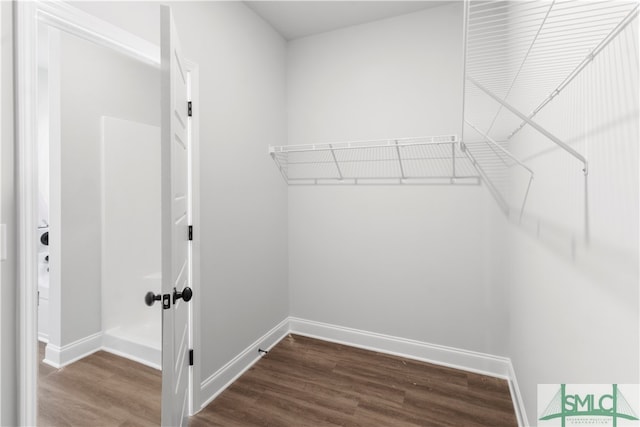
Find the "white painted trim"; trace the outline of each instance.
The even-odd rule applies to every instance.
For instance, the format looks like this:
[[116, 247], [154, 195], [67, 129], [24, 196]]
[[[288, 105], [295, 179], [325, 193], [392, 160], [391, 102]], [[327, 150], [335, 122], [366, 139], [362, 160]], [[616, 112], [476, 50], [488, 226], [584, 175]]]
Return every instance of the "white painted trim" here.
[[114, 25], [61, 1], [37, 1], [37, 17], [40, 22], [98, 44], [112, 49], [146, 63], [160, 67], [160, 47], [142, 38], [128, 32]]
[[[150, 367], [160, 370], [161, 368], [160, 364], [150, 361], [151, 358], [145, 358], [136, 354], [142, 355], [149, 352], [147, 347], [131, 342], [114, 337], [102, 332], [99, 332], [80, 339], [61, 347], [52, 344], [48, 344], [45, 351], [45, 358], [43, 362], [57, 369], [67, 366], [98, 351], [105, 351]], [[126, 351], [126, 347], [132, 347], [138, 346], [131, 351]]]
[[15, 2], [15, 56], [16, 136], [17, 218], [17, 266], [19, 299], [18, 308], [19, 315], [18, 322], [19, 335], [18, 350], [19, 357], [18, 388], [18, 420], [20, 425], [35, 425], [37, 420], [37, 292], [37, 231], [35, 225], [38, 219], [37, 188], [37, 136], [36, 127], [37, 119], [36, 98], [37, 56], [37, 21], [116, 50], [144, 62], [160, 66], [160, 48], [149, 42], [63, 2]]
[[161, 371], [161, 365], [156, 363], [151, 362], [147, 359], [136, 356], [128, 352], [123, 351], [107, 346], [103, 346], [100, 350], [131, 360], [138, 363]]
[[512, 399], [519, 427], [527, 427], [531, 425], [529, 422], [526, 412], [524, 400], [519, 387], [514, 367], [511, 360], [509, 360], [509, 386]]
[[61, 368], [98, 351], [102, 349], [102, 343], [103, 335], [101, 331], [70, 343], [61, 347], [50, 344], [47, 345], [46, 349], [44, 362], [56, 368]]
[[[7, 231], [6, 224], [0, 224], [0, 261], [6, 261], [7, 259]], [[1, 265], [3, 264], [0, 264], [0, 274], [1, 272]], [[1, 63], [0, 66], [1, 68]], [[0, 113], [1, 115], [1, 110]], [[1, 132], [1, 127], [0, 130]], [[1, 315], [0, 318], [1, 320]]]
[[[2, 224], [3, 220], [0, 209], [0, 289], [4, 289], [8, 287], [8, 285], [3, 283], [2, 276], [2, 268], [7, 255], [7, 246], [6, 242], [7, 238], [6, 231], [6, 224]], [[0, 46], [0, 95], [3, 93], [2, 88], [2, 60], [3, 46]], [[2, 104], [0, 101], [0, 135], [2, 135], [3, 118], [2, 111]], [[2, 416], [2, 388], [0, 385], [0, 422], [1, 424], [3, 419]], [[0, 384], [3, 384], [2, 376], [2, 352], [0, 349]], [[2, 330], [2, 304], [0, 301], [0, 335]], [[3, 189], [2, 180], [2, 164], [0, 161], [0, 189]], [[0, 4], [0, 29], [3, 23], [2, 18], [2, 13], [3, 5]], [[2, 159], [2, 144], [0, 144], [0, 159]], [[4, 38], [2, 33], [0, 31], [0, 41]]]
[[285, 319], [245, 349], [239, 354], [201, 383], [201, 395], [204, 399], [200, 404], [199, 409], [203, 409], [221, 393], [261, 358], [257, 348], [268, 350], [289, 334], [289, 318]]
[[[197, 64], [185, 58], [184, 64], [189, 77], [190, 86], [189, 94], [192, 105], [192, 116], [190, 120], [190, 140], [191, 148], [190, 177], [191, 181], [190, 206], [191, 223], [193, 227], [193, 239], [191, 243], [191, 286], [195, 296], [191, 301], [191, 310], [189, 330], [191, 348], [194, 352], [194, 361], [202, 361], [201, 311], [200, 298], [202, 290], [200, 274], [201, 231], [200, 208], [200, 152], [199, 127], [200, 123], [199, 84], [199, 68]], [[200, 409], [198, 404], [201, 400], [200, 393], [201, 363], [194, 363], [190, 370], [190, 381], [191, 387], [190, 391], [189, 414], [193, 415]]]
[[257, 348], [270, 349], [287, 335], [291, 333], [359, 348], [453, 368], [461, 370], [504, 379], [508, 382], [518, 422], [521, 427], [528, 425], [523, 401], [518, 386], [513, 367], [509, 358], [402, 338], [293, 317], [289, 317], [275, 327], [245, 349], [203, 382], [200, 388], [200, 409], [204, 408], [261, 358], [256, 353]]
[[15, 62], [16, 135], [17, 219], [17, 249], [18, 260], [17, 267], [19, 300], [18, 387], [18, 421], [20, 425], [35, 425], [37, 421], [37, 351], [37, 230], [36, 226], [38, 217], [37, 190], [37, 136], [36, 127], [37, 113], [36, 92], [37, 88], [36, 81], [37, 62], [36, 55], [37, 29], [36, 24], [36, 4], [32, 2], [15, 2]]
[[525, 427], [530, 425], [526, 414], [524, 401], [519, 388], [514, 368], [509, 358], [402, 338], [313, 321], [298, 318], [290, 317], [289, 322], [290, 333], [306, 336], [323, 340], [426, 362], [499, 378], [507, 380], [519, 427]]
[[290, 332], [309, 337], [393, 355], [490, 376], [505, 379], [509, 379], [509, 358], [423, 342], [366, 331], [297, 318], [290, 316]]
[[61, 287], [62, 279], [62, 215], [61, 211], [62, 183], [61, 140], [60, 93], [60, 42], [61, 34], [59, 30], [52, 28], [48, 28], [48, 46], [49, 52], [47, 60], [48, 72], [48, 85], [49, 147], [49, 254], [49, 290], [48, 331], [49, 343], [58, 347], [62, 346], [62, 291]]
[[[130, 340], [111, 335], [105, 332], [102, 337], [102, 344], [100, 349], [102, 350], [116, 355], [156, 369], [161, 371], [161, 349], [155, 349], [146, 345], [140, 344]], [[157, 363], [153, 361], [157, 359]]]

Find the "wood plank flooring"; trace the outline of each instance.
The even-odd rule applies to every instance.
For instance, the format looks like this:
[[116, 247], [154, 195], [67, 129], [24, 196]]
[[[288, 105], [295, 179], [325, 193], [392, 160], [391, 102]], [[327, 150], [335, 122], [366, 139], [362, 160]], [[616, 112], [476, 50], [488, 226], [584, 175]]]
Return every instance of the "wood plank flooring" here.
[[[203, 410], [190, 419], [190, 427], [213, 426], [449, 426], [517, 426], [507, 382], [494, 378], [290, 334]], [[39, 426], [147, 426], [160, 424], [161, 377], [159, 371], [104, 352], [98, 352], [59, 371], [41, 363], [39, 379]]]
[[496, 427], [517, 425], [507, 381], [494, 378], [299, 336], [289, 335], [203, 410], [190, 420], [190, 427], [213, 426], [377, 426], [487, 426]]
[[[100, 351], [58, 370], [40, 361], [38, 383], [38, 426], [160, 426], [161, 402], [161, 372], [155, 369], [103, 351]], [[40, 344], [40, 360], [44, 359], [44, 345]]]

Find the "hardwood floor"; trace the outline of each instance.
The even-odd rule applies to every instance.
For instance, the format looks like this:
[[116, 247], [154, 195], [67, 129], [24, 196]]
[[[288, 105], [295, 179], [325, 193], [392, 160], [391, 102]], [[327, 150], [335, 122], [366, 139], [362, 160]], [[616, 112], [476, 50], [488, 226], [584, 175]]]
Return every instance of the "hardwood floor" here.
[[190, 427], [211, 426], [484, 426], [517, 426], [507, 381], [494, 378], [294, 335], [289, 335], [201, 412], [190, 419]]
[[[499, 379], [294, 335], [289, 335], [203, 410], [190, 419], [190, 427], [213, 426], [464, 426], [517, 426], [507, 382]], [[41, 363], [39, 379], [39, 426], [143, 426], [160, 424], [161, 377], [159, 371], [104, 352], [98, 352], [59, 371]]]
[[[38, 426], [160, 426], [161, 402], [161, 372], [157, 370], [106, 352], [100, 351], [59, 370], [40, 362], [38, 384]], [[40, 360], [44, 359], [44, 345], [40, 344]]]

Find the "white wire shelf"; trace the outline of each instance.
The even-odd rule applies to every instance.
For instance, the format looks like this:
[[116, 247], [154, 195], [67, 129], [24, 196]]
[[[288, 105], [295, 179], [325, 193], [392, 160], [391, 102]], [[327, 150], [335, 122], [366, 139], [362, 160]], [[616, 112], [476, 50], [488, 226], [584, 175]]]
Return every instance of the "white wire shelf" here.
[[329, 185], [333, 184], [352, 185], [388, 185], [469, 184], [478, 185], [480, 181], [479, 175], [470, 160], [458, 148], [459, 140], [456, 135], [435, 136], [378, 140], [280, 146], [269, 147], [269, 152], [286, 182], [291, 185]]
[[497, 1], [469, 0], [467, 12], [465, 70], [466, 76], [470, 79], [465, 86], [465, 119], [479, 127], [496, 140], [508, 140], [528, 123], [498, 102], [487, 102], [487, 91], [511, 105], [530, 120], [569, 84], [638, 14], [639, 1], [591, 1], [573, 0]]
[[[585, 183], [585, 207], [587, 198], [588, 160], [581, 153], [536, 122], [536, 115], [557, 96], [632, 22], [637, 22], [639, 2], [622, 0], [610, 1], [559, 0], [505, 1], [468, 0], [465, 4], [464, 49], [465, 53], [464, 114], [462, 128], [462, 143], [485, 183], [505, 213], [509, 214], [510, 208], [507, 202], [516, 190], [524, 194], [520, 211], [521, 219], [533, 177], [533, 171], [507, 151], [509, 140], [525, 126], [529, 126], [582, 163]], [[510, 188], [507, 170], [513, 165], [530, 175], [525, 189]], [[469, 144], [469, 140], [478, 136], [482, 138], [479, 144]], [[585, 234], [588, 240], [588, 219], [585, 219]]]

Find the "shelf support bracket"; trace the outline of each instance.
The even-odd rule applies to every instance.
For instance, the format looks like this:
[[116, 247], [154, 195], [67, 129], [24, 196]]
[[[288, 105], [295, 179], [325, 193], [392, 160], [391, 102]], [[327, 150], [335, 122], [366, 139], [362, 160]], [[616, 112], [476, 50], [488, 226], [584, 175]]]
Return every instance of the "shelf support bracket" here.
[[404, 180], [406, 179], [402, 162], [398, 142], [397, 140], [393, 142], [395, 142], [395, 146], [399, 164], [399, 166], [401, 174], [401, 179]]
[[281, 164], [276, 155], [276, 151], [275, 147], [269, 146], [269, 153], [272, 158], [276, 164], [286, 183], [287, 182], [288, 184], [288, 177], [284, 167]]
[[451, 144], [452, 154], [452, 178], [450, 179], [454, 180], [456, 177], [456, 158], [455, 143], [453, 143]]
[[329, 144], [330, 151], [333, 159], [336, 166], [339, 177], [339, 180], [342, 181], [343, 179], [343, 175], [342, 173], [338, 162], [332, 144]]
[[473, 129], [487, 141], [490, 143], [519, 165], [525, 169], [533, 176], [534, 172], [530, 168], [517, 158], [510, 152], [497, 143], [495, 140], [483, 132], [465, 119], [465, 123]]
[[[635, 19], [638, 14], [639, 5], [637, 3], [632, 10], [628, 14], [582, 61], [547, 97], [544, 101], [535, 108], [527, 117], [531, 119], [559, 94], [572, 81], [580, 74], [607, 45]], [[510, 139], [528, 123], [523, 121], [506, 139]]]
[[508, 217], [509, 215], [509, 207], [507, 203], [499, 191], [495, 186], [491, 180], [477, 161], [471, 152], [467, 148], [463, 152], [471, 162], [476, 169], [480, 175], [483, 182], [485, 182], [492, 195], [505, 215]]
[[529, 192], [534, 175], [534, 172], [527, 166], [510, 152], [504, 148], [500, 145], [488, 135], [483, 132], [465, 119], [464, 122], [474, 130], [480, 135], [485, 138], [486, 141], [490, 143], [520, 166], [528, 171], [530, 175], [526, 191], [523, 200], [520, 211], [519, 220], [521, 223]]
[[563, 149], [583, 163], [583, 171], [586, 176], [588, 173], [588, 163], [585, 157], [579, 153], [573, 148], [562, 141], [554, 135], [522, 113], [514, 107], [493, 93], [467, 74], [466, 78], [479, 89], [525, 122]]

